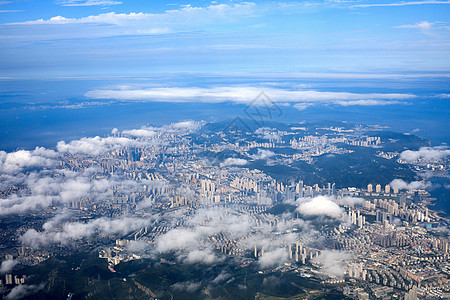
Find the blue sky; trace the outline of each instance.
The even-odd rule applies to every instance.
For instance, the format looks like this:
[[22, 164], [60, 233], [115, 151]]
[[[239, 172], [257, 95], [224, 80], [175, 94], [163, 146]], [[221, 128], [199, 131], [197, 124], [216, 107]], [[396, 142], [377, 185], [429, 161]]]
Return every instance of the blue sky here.
[[444, 72], [450, 69], [450, 1], [389, 1], [383, 0], [357, 1], [260, 1], [250, 2], [228, 1], [151, 1], [58, 0], [52, 1], [32, 0], [0, 1], [0, 76], [9, 77], [141, 76], [182, 72], [224, 73], [307, 72]]

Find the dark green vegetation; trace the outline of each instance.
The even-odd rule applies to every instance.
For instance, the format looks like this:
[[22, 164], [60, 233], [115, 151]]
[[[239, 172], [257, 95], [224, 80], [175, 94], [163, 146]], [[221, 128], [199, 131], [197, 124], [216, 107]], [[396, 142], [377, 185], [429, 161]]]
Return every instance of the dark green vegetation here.
[[[377, 156], [380, 151], [389, 152], [400, 152], [407, 149], [414, 150], [430, 145], [427, 140], [413, 135], [380, 130], [372, 131], [355, 130], [354, 135], [379, 136], [382, 142], [380, 148], [362, 147], [343, 144], [336, 144], [337, 147], [352, 151], [352, 153], [340, 154], [325, 154], [313, 157], [313, 163], [297, 160], [290, 164], [269, 164], [265, 159], [256, 159], [251, 156], [257, 154], [257, 148], [250, 149], [248, 158], [235, 151], [228, 150], [220, 152], [205, 151], [200, 154], [214, 164], [219, 164], [229, 157], [246, 159], [250, 162], [245, 167], [252, 169], [258, 169], [280, 181], [303, 180], [305, 184], [310, 185], [317, 183], [323, 185], [329, 182], [335, 182], [337, 188], [353, 186], [360, 188], [366, 187], [370, 183], [379, 183], [383, 185], [387, 184], [396, 178], [411, 181], [415, 180], [415, 172], [407, 165], [397, 163], [396, 158], [388, 159]], [[272, 122], [265, 125], [268, 127], [283, 130], [292, 131], [290, 126], [306, 128], [305, 130], [295, 131], [292, 135], [282, 136], [286, 147], [268, 148], [264, 149], [275, 153], [274, 159], [281, 157], [280, 155], [292, 155], [301, 151], [289, 147], [289, 140], [307, 135], [319, 136], [326, 135], [330, 137], [337, 133], [322, 128], [331, 126], [349, 129], [358, 127], [349, 123], [337, 122], [323, 122], [295, 124], [287, 124]], [[193, 136], [195, 142], [218, 142], [221, 138], [213, 134], [222, 129], [230, 142], [252, 141], [259, 142], [270, 142], [248, 128], [242, 126], [237, 131], [234, 127], [231, 135], [226, 135], [229, 128], [226, 122], [206, 124], [201, 130], [201, 134]], [[202, 134], [213, 135], [208, 141]], [[245, 124], [250, 123], [250, 120], [244, 120]]]
[[28, 297], [28, 299], [65, 299], [70, 291], [73, 295], [73, 299], [213, 299], [299, 299], [313, 295], [312, 299], [345, 299], [339, 291], [326, 289], [315, 279], [302, 277], [299, 273], [292, 271], [267, 270], [261, 274], [257, 264], [253, 264], [242, 266], [229, 259], [212, 266], [197, 264], [189, 264], [162, 262], [148, 259], [133, 261], [116, 266], [116, 274], [109, 271], [105, 260], [97, 258], [95, 254], [80, 254], [64, 257], [54, 257], [34, 267], [28, 267], [21, 270], [24, 274], [31, 275], [27, 284], [38, 284], [45, 282], [45, 288], [36, 294]]

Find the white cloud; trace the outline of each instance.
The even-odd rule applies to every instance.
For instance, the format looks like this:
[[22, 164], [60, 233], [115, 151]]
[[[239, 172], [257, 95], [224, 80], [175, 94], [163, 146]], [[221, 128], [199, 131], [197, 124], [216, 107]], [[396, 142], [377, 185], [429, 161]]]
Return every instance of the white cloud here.
[[416, 5], [437, 4], [450, 4], [450, 1], [429, 0], [424, 0], [426, 1], [408, 1], [410, 2], [405, 1], [401, 2], [381, 3], [361, 4], [351, 6], [351, 7], [356, 8], [361, 7], [359, 8], [374, 7], [385, 7], [406, 6]]
[[330, 217], [337, 218], [341, 217], [344, 211], [341, 207], [334, 202], [328, 197], [324, 196], [318, 196], [313, 198], [303, 198], [298, 201], [299, 203], [297, 209], [302, 215], [309, 216], [321, 216], [321, 215]]
[[431, 23], [427, 21], [422, 21], [415, 24], [395, 26], [395, 28], [411, 29], [417, 29], [421, 31], [423, 33], [428, 35], [432, 35], [432, 33], [431, 31], [434, 25], [434, 23]]
[[275, 153], [269, 150], [262, 149], [258, 149], [258, 150], [257, 154], [253, 155], [252, 158], [255, 159], [266, 159], [271, 157], [275, 155]]
[[194, 292], [200, 288], [201, 284], [200, 282], [195, 282], [189, 281], [187, 282], [178, 282], [172, 285], [171, 288], [173, 288], [175, 290], [186, 291], [190, 293]]
[[326, 92], [311, 90], [291, 90], [268, 87], [236, 86], [230, 86], [226, 87], [219, 87], [201, 88], [195, 87], [183, 88], [175, 87], [139, 89], [134, 89], [130, 87], [114, 89], [93, 90], [86, 93], [85, 96], [94, 99], [106, 99], [129, 100], [163, 102], [205, 102], [209, 103], [232, 102], [247, 104], [254, 100], [263, 90], [274, 102], [279, 103], [293, 102], [298, 104], [297, 109], [304, 109], [309, 106], [320, 103], [328, 103], [345, 106], [352, 105], [362, 105], [366, 106], [399, 104], [402, 101], [414, 98], [416, 95], [392, 93], [388, 94], [375, 93], [361, 94], [345, 92]]
[[372, 99], [370, 100], [360, 100], [340, 101], [336, 101], [336, 104], [338, 104], [342, 106], [382, 106], [387, 105], [402, 104], [402, 102], [398, 101], [375, 100]]
[[152, 218], [122, 217], [114, 219], [103, 217], [97, 219], [91, 220], [85, 223], [79, 222], [70, 222], [64, 223], [61, 227], [43, 226], [44, 230], [43, 232], [39, 232], [34, 229], [31, 229], [27, 231], [19, 238], [22, 244], [36, 248], [45, 247], [52, 244], [57, 244], [66, 245], [78, 240], [95, 236], [113, 236], [117, 235], [121, 236], [136, 230], [150, 225], [156, 219]]
[[91, 138], [86, 137], [79, 140], [74, 140], [68, 143], [61, 141], [57, 143], [57, 150], [60, 152], [66, 152], [74, 154], [79, 154], [98, 155], [102, 153], [107, 151], [116, 149], [120, 147], [135, 146], [139, 144], [136, 140], [131, 139], [122, 137], [113, 137], [101, 138], [98, 136]]
[[[156, 26], [161, 28], [172, 25], [178, 27], [182, 27], [181, 25], [191, 26], [196, 24], [200, 24], [231, 21], [239, 17], [253, 15], [254, 3], [244, 2], [246, 3], [228, 5], [226, 4], [220, 4], [201, 7], [185, 6], [177, 10], [169, 10], [160, 14], [142, 13], [144, 12], [134, 13], [118, 13], [112, 12], [84, 17], [78, 18], [67, 18], [63, 16], [57, 16], [47, 19], [42, 19], [11, 24], [34, 25], [49, 24], [53, 25], [76, 24], [109, 24], [122, 26], [139, 25], [140, 29], [146, 26]], [[115, 1], [94, 1], [63, 1], [68, 3], [72, 2], [72, 6], [84, 3], [96, 3], [117, 2]]]
[[156, 250], [160, 252], [166, 252], [178, 250], [183, 249], [189, 247], [197, 241], [200, 237], [200, 233], [190, 229], [181, 228], [179, 229], [174, 229], [170, 231], [164, 235], [158, 238], [156, 246]]
[[304, 110], [311, 106], [311, 103], [296, 103], [298, 104], [294, 104], [293, 107], [300, 111]]
[[396, 188], [400, 190], [402, 189], [409, 190], [414, 190], [425, 189], [431, 187], [431, 183], [430, 182], [418, 181], [413, 181], [409, 183], [408, 183], [401, 179], [394, 179], [389, 185], [394, 188]]
[[118, 1], [102, 0], [57, 0], [57, 4], [64, 6], [105, 6], [122, 4], [123, 3]]
[[12, 300], [21, 299], [28, 296], [32, 295], [38, 292], [44, 288], [45, 284], [43, 283], [39, 285], [31, 285], [21, 284], [16, 286], [12, 288], [11, 292], [7, 295], [6, 295], [4, 299], [7, 300]]
[[9, 273], [13, 270], [14, 266], [18, 264], [18, 261], [13, 259], [9, 259], [9, 260], [2, 261], [0, 268], [0, 274], [4, 274]]
[[34, 151], [20, 150], [15, 152], [7, 153], [3, 151], [0, 151], [0, 172], [12, 173], [16, 173], [20, 171], [25, 168], [32, 167], [47, 167], [52, 166], [54, 162], [53, 158], [57, 155], [54, 151], [43, 148], [37, 147]]
[[353, 258], [352, 254], [345, 252], [324, 250], [320, 252], [318, 257], [312, 260], [321, 264], [321, 271], [329, 275], [336, 277], [343, 278], [345, 273], [345, 268], [347, 265], [347, 261]]
[[204, 249], [200, 250], [194, 250], [188, 253], [186, 258], [188, 263], [193, 263], [212, 264], [221, 261], [213, 252], [211, 249]]
[[122, 133], [126, 135], [143, 138], [147, 138], [154, 137], [156, 134], [156, 132], [150, 129], [142, 128], [140, 129], [124, 130]]
[[127, 247], [127, 250], [131, 252], [140, 252], [146, 249], [147, 247], [147, 245], [145, 241], [141, 240], [135, 240], [137, 241], [131, 240], [133, 241], [129, 241], [129, 242], [126, 247]]
[[284, 248], [280, 248], [270, 251], [265, 251], [263, 255], [259, 258], [258, 262], [260, 266], [266, 268], [280, 265], [288, 261], [288, 253], [286, 249]]
[[408, 150], [404, 151], [400, 154], [400, 158], [405, 161], [412, 162], [420, 160], [427, 162], [439, 161], [447, 157], [450, 153], [450, 149], [445, 146], [438, 146], [434, 147], [422, 147], [417, 151]]
[[243, 166], [247, 164], [248, 162], [247, 160], [238, 158], [226, 158], [225, 161], [220, 164], [221, 167], [232, 166]]
[[347, 205], [353, 207], [356, 205], [362, 205], [365, 201], [365, 199], [357, 197], [354, 197], [346, 196], [338, 200], [338, 203], [342, 205]]

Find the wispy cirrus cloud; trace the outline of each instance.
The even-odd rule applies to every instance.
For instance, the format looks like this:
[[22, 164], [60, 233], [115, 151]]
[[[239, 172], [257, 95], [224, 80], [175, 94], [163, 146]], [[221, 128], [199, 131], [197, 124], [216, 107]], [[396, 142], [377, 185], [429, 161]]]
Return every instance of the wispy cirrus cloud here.
[[420, 21], [422, 22], [417, 22], [419, 23], [405, 25], [395, 26], [395, 28], [410, 29], [417, 29], [421, 32], [428, 35], [432, 35], [432, 33], [431, 31], [434, 25], [434, 23], [431, 23], [427, 21]]
[[406, 6], [417, 5], [438, 4], [450, 4], [450, 1], [440, 1], [430, 0], [427, 0], [423, 1], [405, 1], [389, 3], [379, 3], [359, 4], [351, 6], [353, 8], [357, 8], [376, 7], [391, 7]]
[[58, 0], [56, 3], [63, 6], [101, 6], [118, 5], [123, 3], [118, 1], [102, 0]]

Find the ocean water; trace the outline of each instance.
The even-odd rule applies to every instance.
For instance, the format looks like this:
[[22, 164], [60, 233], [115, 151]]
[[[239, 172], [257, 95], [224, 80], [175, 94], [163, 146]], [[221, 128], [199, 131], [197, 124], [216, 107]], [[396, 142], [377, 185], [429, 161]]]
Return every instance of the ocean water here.
[[109, 88], [119, 85], [146, 87], [174, 86], [179, 87], [253, 86], [263, 91], [268, 87], [322, 91], [360, 93], [393, 93], [414, 94], [418, 97], [407, 100], [407, 104], [376, 106], [342, 106], [330, 104], [323, 104], [299, 110], [292, 106], [278, 105], [281, 110], [281, 115], [274, 115], [272, 121], [289, 122], [330, 120], [390, 126], [392, 130], [402, 132], [411, 132], [430, 140], [433, 145], [437, 145], [450, 142], [449, 118], [450, 112], [450, 78], [441, 75], [436, 77], [428, 76], [389, 78], [363, 78], [358, 79], [343, 77], [329, 79], [318, 76], [302, 77], [279, 74], [271, 75], [258, 74], [253, 76], [242, 74], [224, 75], [183, 74], [167, 76], [162, 75], [144, 78], [72, 79], [0, 79], [0, 150], [10, 151], [21, 148], [28, 149], [38, 146], [53, 147], [60, 140], [70, 140], [88, 136], [108, 134], [112, 128], [124, 129], [138, 128], [144, 125], [158, 125], [185, 120], [221, 121], [228, 118], [245, 117], [244, 109], [247, 105], [230, 103], [188, 103], [103, 101], [96, 105], [86, 105], [95, 101], [84, 96], [86, 92], [97, 89]]

